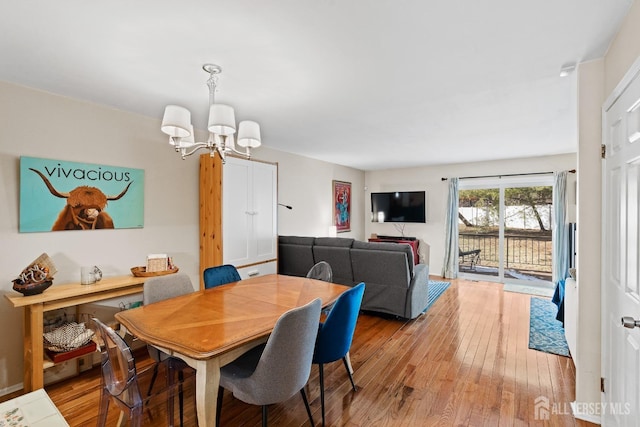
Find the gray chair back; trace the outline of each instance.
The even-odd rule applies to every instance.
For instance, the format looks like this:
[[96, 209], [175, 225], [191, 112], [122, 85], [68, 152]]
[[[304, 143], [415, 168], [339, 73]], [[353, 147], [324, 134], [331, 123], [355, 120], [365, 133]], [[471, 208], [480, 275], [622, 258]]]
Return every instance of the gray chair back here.
[[332, 269], [329, 263], [325, 261], [320, 261], [313, 266], [309, 271], [305, 277], [320, 280], [327, 282], [332, 282], [333, 278]]
[[191, 280], [188, 275], [180, 273], [177, 273], [168, 275], [155, 277], [147, 279], [143, 286], [143, 304], [147, 305], [152, 303], [190, 293], [194, 291]]
[[277, 321], [252, 374], [246, 377], [237, 374], [243, 367], [235, 367], [233, 362], [221, 369], [220, 385], [231, 391], [235, 397], [247, 403], [257, 405], [269, 405], [287, 400], [300, 391], [308, 381], [310, 373], [321, 310], [321, 299], [316, 299], [305, 305], [291, 310], [283, 314]]
[[[191, 280], [188, 275], [181, 273], [177, 273], [168, 275], [149, 278], [144, 282], [143, 289], [143, 304], [145, 305], [194, 292]], [[156, 363], [166, 359], [170, 356], [151, 345], [147, 345], [149, 355]]]

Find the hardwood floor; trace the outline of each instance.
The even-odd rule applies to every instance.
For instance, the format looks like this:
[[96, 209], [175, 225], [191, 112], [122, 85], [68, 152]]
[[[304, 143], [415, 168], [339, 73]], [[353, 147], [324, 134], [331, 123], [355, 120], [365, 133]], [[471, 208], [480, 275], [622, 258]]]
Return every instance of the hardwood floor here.
[[[569, 402], [574, 400], [575, 369], [572, 359], [528, 349], [529, 309], [530, 295], [504, 292], [501, 284], [454, 280], [451, 285], [426, 314], [412, 321], [407, 321], [367, 314], [360, 315], [351, 351], [351, 357], [358, 391], [354, 393], [341, 362], [325, 365], [326, 408], [327, 426], [512, 426], [537, 425], [564, 426], [588, 426], [595, 425], [572, 418]], [[97, 368], [73, 379], [46, 388], [48, 392], [71, 426], [95, 425], [98, 410], [100, 375]], [[225, 392], [221, 422], [223, 426], [259, 426], [261, 418], [260, 408], [244, 404]], [[296, 394], [288, 402], [269, 406], [269, 426], [308, 426], [308, 421], [300, 395]], [[321, 424], [317, 366], [313, 366], [307, 390], [316, 424]], [[535, 402], [538, 397], [549, 400], [550, 420], [544, 421], [536, 419]], [[195, 425], [193, 392], [190, 388], [185, 425]], [[145, 420], [145, 425], [164, 425], [164, 418], [156, 413], [152, 420]], [[150, 360], [141, 353], [140, 366], [147, 366]], [[114, 426], [117, 415], [113, 409], [110, 419]]]

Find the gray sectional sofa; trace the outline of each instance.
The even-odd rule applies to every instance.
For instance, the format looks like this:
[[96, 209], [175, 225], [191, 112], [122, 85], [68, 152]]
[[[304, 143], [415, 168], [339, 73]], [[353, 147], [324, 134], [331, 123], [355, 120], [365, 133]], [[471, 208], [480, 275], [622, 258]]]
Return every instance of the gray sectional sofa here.
[[279, 236], [278, 272], [285, 275], [304, 276], [316, 262], [325, 261], [331, 265], [333, 273], [333, 282], [353, 286], [361, 282], [365, 282], [365, 292], [361, 309], [390, 314], [411, 319], [415, 318], [426, 308], [428, 299], [428, 289], [429, 267], [425, 264], [414, 265], [412, 248], [405, 244], [378, 242], [363, 242], [348, 238], [311, 237], [293, 236]]

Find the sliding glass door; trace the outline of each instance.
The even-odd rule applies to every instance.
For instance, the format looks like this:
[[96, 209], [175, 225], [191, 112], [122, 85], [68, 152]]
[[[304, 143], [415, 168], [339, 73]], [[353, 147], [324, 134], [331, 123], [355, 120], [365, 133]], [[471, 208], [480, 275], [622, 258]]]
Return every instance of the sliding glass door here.
[[532, 284], [551, 281], [552, 265], [552, 238], [551, 234], [552, 218], [552, 191], [553, 177], [528, 177], [513, 179], [460, 181], [459, 200], [459, 274], [463, 277], [474, 277], [489, 281], [528, 283]]
[[501, 231], [500, 188], [487, 187], [476, 189], [459, 189], [459, 210], [458, 214], [459, 224], [459, 273], [466, 273], [475, 274], [497, 278], [501, 277], [500, 273], [501, 259], [500, 235]]

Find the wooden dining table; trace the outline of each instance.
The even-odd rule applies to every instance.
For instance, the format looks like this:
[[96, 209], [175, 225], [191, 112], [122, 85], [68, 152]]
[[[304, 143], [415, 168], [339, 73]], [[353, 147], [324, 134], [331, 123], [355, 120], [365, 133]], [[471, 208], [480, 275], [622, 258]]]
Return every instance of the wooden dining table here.
[[229, 363], [253, 347], [266, 341], [279, 317], [287, 311], [305, 304], [317, 298], [321, 299], [323, 307], [329, 306], [350, 287], [306, 278], [272, 274], [252, 278], [200, 291], [117, 313], [115, 317], [131, 334], [173, 356], [183, 360], [196, 371], [196, 403], [199, 426], [214, 426], [221, 367]]

